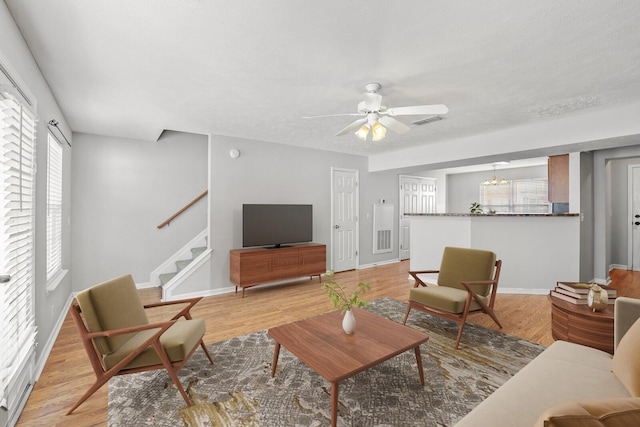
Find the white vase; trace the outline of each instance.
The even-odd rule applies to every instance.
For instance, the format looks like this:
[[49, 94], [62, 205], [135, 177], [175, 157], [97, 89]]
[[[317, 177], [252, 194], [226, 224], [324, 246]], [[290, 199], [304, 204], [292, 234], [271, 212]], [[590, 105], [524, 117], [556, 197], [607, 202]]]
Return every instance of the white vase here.
[[354, 315], [351, 309], [350, 309], [345, 312], [342, 323], [343, 330], [344, 330], [346, 334], [353, 334], [355, 330], [356, 324], [356, 320]]

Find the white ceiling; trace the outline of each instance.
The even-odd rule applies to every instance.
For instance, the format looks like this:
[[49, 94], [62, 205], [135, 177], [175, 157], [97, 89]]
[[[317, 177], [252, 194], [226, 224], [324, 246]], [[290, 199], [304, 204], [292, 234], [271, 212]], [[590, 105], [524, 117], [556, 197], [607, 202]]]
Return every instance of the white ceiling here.
[[[567, 117], [589, 111], [612, 109], [640, 101], [640, 2], [589, 0], [501, 0], [465, 1], [405, 0], [395, 2], [378, 0], [270, 1], [210, 0], [5, 0], [73, 131], [155, 141], [163, 129], [218, 134], [362, 155], [373, 155]], [[335, 138], [336, 133], [356, 118], [346, 116], [304, 120], [303, 116], [355, 112], [367, 82], [380, 82], [384, 105], [389, 107], [444, 103], [451, 109], [444, 120], [421, 126], [412, 125], [408, 133], [401, 136], [388, 132], [386, 140], [376, 143], [363, 143], [351, 134]], [[422, 117], [400, 117], [406, 125]]]

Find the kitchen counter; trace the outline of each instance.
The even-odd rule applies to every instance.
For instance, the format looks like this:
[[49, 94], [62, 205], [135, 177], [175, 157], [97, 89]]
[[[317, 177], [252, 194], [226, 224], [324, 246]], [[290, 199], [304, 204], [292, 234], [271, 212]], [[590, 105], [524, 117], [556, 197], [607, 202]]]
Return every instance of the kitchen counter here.
[[575, 217], [581, 215], [578, 213], [497, 213], [493, 214], [485, 213], [479, 214], [481, 213], [405, 213], [404, 216], [432, 216], [455, 217]]
[[418, 214], [406, 215], [410, 220], [410, 270], [439, 269], [444, 246], [452, 246], [492, 250], [503, 262], [498, 292], [537, 294], [548, 294], [558, 281], [580, 281], [580, 214], [443, 214]]

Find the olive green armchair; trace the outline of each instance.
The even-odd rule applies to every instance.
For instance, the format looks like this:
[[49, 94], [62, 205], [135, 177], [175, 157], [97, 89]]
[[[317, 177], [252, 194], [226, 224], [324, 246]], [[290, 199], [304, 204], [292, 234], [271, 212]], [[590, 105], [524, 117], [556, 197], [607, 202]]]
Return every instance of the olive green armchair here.
[[[494, 312], [494, 307], [502, 261], [496, 259], [496, 254], [490, 251], [465, 248], [445, 247], [439, 270], [409, 271], [410, 275], [415, 279], [414, 287], [410, 291], [408, 306], [403, 321], [405, 325], [410, 312], [413, 308], [457, 322], [459, 327], [454, 349], [458, 349], [465, 323], [469, 314], [476, 312], [483, 312], [489, 315], [501, 329], [502, 327]], [[425, 283], [418, 275], [428, 273], [438, 273], [437, 285]]]
[[[78, 293], [70, 311], [96, 376], [95, 382], [67, 413], [69, 415], [113, 376], [165, 368], [187, 405], [191, 405], [191, 401], [180, 383], [177, 374], [200, 345], [212, 365], [213, 360], [202, 339], [205, 332], [205, 322], [201, 319], [192, 319], [190, 309], [202, 298], [196, 298], [142, 305], [132, 276], [126, 275], [100, 284]], [[182, 305], [178, 313], [167, 321], [150, 324], [144, 309], [148, 308], [175, 304]]]

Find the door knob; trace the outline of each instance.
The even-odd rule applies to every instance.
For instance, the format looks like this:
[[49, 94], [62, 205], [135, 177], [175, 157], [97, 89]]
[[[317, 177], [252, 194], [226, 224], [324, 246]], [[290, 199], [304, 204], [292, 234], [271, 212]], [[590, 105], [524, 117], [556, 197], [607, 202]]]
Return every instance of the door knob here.
[[640, 218], [640, 216], [638, 213], [637, 215], [636, 213], [635, 218]]
[[634, 222], [634, 225], [640, 225], [640, 222], [636, 222], [638, 221]]
[[340, 226], [336, 224], [334, 227], [335, 229], [339, 229], [340, 227]]

